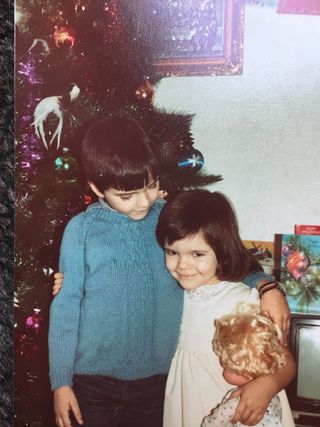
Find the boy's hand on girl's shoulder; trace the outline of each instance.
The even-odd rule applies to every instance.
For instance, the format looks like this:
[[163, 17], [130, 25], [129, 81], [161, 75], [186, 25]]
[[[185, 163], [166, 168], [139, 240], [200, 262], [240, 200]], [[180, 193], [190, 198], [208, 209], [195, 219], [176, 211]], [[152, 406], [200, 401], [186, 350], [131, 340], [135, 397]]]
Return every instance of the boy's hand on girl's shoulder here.
[[54, 296], [56, 296], [59, 292], [62, 286], [63, 278], [63, 274], [59, 272], [58, 272], [54, 274], [54, 284], [52, 294]]
[[54, 406], [55, 420], [58, 427], [72, 427], [70, 419], [69, 412], [72, 411], [76, 419], [79, 424], [83, 424], [82, 416], [75, 394], [70, 386], [63, 386], [54, 390]]
[[278, 325], [282, 332], [282, 336], [280, 340], [280, 345], [287, 346], [288, 335], [290, 328], [290, 312], [288, 304], [286, 299], [284, 295], [277, 289], [272, 289], [262, 295], [260, 303], [261, 311], [271, 319], [274, 323]]

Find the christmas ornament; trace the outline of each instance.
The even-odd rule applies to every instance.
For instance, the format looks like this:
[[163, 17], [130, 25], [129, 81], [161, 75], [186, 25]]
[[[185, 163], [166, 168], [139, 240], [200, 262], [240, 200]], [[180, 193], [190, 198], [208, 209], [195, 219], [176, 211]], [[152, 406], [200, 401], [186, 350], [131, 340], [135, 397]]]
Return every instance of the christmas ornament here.
[[42, 326], [44, 319], [40, 313], [42, 309], [36, 308], [33, 309], [33, 314], [27, 317], [25, 323], [25, 327], [22, 333], [17, 336], [18, 341], [16, 346], [16, 350], [19, 356], [25, 356], [30, 357], [30, 361], [42, 355], [39, 352], [39, 338], [42, 332]]
[[179, 167], [181, 171], [190, 171], [197, 172], [202, 168], [204, 164], [204, 160], [203, 156], [200, 151], [197, 150], [193, 148], [190, 148], [190, 149], [182, 153], [178, 160], [178, 167]]
[[61, 180], [65, 181], [72, 182], [76, 181], [77, 177], [76, 176], [77, 167], [77, 163], [75, 159], [71, 156], [70, 157], [69, 150], [66, 148], [63, 149], [63, 154], [60, 156], [56, 158], [54, 163], [57, 174]]
[[84, 201], [85, 205], [88, 205], [92, 203], [92, 197], [89, 195], [85, 195], [84, 197]]
[[61, 27], [56, 29], [53, 34], [53, 38], [56, 46], [59, 48], [64, 47], [68, 48], [72, 48], [74, 45], [76, 39], [75, 38], [75, 34], [74, 30], [68, 27], [63, 26]]
[[148, 79], [146, 79], [144, 83], [137, 88], [135, 92], [135, 95], [138, 100], [146, 101], [151, 104], [153, 102], [154, 98], [154, 90], [152, 85]]
[[[31, 124], [35, 126], [35, 132], [37, 137], [42, 139], [44, 145], [48, 150], [48, 146], [45, 135], [44, 124], [50, 113], [54, 114], [58, 119], [58, 123], [56, 128], [50, 140], [49, 144], [50, 146], [56, 137], [57, 139], [57, 150], [60, 146], [60, 140], [62, 131], [63, 123], [63, 113], [61, 107], [61, 102], [62, 96], [51, 96], [43, 99], [39, 102], [35, 109], [34, 114], [34, 122]], [[80, 92], [79, 88], [76, 84], [72, 84], [72, 88], [69, 93], [70, 101], [73, 102], [78, 96]]]
[[40, 315], [41, 309], [37, 308], [34, 308], [33, 310], [33, 314], [27, 317], [26, 322], [26, 328], [29, 329], [33, 329], [37, 334], [41, 326], [41, 324], [43, 320], [42, 316]]

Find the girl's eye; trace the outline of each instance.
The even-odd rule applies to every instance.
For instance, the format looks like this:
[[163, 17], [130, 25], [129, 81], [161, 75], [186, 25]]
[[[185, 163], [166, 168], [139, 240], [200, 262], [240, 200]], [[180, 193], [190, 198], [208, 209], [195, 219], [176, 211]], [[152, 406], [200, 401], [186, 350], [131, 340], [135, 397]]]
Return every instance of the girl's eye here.
[[198, 252], [194, 252], [193, 255], [195, 257], [201, 257], [205, 255], [204, 253]]
[[165, 254], [171, 256], [176, 255], [176, 252], [169, 249], [165, 249]]

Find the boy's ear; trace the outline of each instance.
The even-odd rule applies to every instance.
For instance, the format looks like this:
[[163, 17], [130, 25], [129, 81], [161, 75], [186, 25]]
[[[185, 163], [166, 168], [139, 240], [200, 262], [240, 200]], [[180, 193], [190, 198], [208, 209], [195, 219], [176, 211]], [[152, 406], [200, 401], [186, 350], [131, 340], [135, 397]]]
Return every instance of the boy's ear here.
[[97, 188], [92, 182], [88, 181], [88, 183], [91, 189], [99, 198], [103, 198], [104, 196], [104, 194], [100, 192]]

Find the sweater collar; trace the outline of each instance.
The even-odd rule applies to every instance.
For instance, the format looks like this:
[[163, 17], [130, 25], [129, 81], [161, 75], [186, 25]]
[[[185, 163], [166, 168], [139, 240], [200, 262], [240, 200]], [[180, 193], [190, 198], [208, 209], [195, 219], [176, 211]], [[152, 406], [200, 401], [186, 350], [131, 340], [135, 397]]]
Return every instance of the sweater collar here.
[[[99, 203], [102, 208], [106, 209], [119, 214], [121, 215], [123, 214], [121, 214], [110, 206], [103, 198], [99, 198]], [[125, 216], [124, 214], [123, 216]]]
[[93, 208], [99, 208], [111, 215], [115, 221], [116, 222], [120, 221], [121, 222], [142, 222], [150, 217], [150, 213], [151, 214], [160, 208], [158, 207], [161, 206], [165, 203], [162, 199], [158, 199], [151, 207], [147, 215], [144, 219], [140, 220], [135, 220], [119, 212], [111, 207], [103, 198], [99, 198], [98, 202], [91, 205], [89, 205], [88, 209]]

